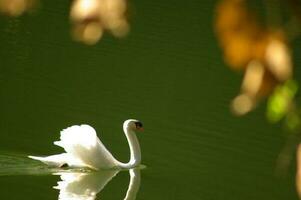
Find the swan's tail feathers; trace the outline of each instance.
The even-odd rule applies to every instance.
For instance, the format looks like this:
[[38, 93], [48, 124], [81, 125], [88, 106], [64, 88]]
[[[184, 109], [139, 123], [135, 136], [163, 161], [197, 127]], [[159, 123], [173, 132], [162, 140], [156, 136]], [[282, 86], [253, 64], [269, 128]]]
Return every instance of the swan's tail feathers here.
[[32, 156], [28, 156], [29, 158], [40, 161], [46, 164], [51, 166], [60, 167], [64, 165], [64, 164], [68, 164], [68, 158], [66, 153], [64, 153], [62, 154], [55, 155], [44, 157]]

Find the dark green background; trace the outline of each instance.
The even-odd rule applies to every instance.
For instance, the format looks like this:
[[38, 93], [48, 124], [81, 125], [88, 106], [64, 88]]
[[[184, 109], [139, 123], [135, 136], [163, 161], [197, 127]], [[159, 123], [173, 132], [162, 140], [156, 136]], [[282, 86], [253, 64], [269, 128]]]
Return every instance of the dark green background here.
[[[62, 151], [51, 143], [58, 139], [60, 130], [74, 124], [88, 123], [94, 127], [104, 143], [116, 157], [123, 161], [129, 160], [129, 150], [122, 131], [122, 124], [125, 119], [136, 118], [144, 122], [145, 132], [138, 135], [142, 149], [143, 164], [148, 167], [142, 172], [142, 183], [137, 199], [150, 200], [242, 200], [272, 200], [297, 199], [294, 182], [294, 171], [292, 166], [284, 178], [275, 177], [276, 159], [285, 142], [280, 126], [274, 126], [267, 123], [264, 116], [264, 105], [244, 118], [233, 117], [229, 111], [229, 103], [239, 90], [242, 75], [231, 72], [222, 61], [222, 54], [217, 44], [212, 26], [216, 1], [206, 0], [174, 1], [131, 1], [131, 33], [124, 39], [116, 39], [107, 34], [96, 46], [85, 46], [70, 40], [69, 10], [70, 2], [60, 0], [42, 1], [41, 7], [35, 13], [15, 19], [2, 16], [0, 22], [0, 150], [22, 154], [47, 155]], [[0, 199], [57, 199], [58, 192], [52, 188], [60, 178], [57, 176], [23, 176], [0, 176]], [[128, 177], [127, 172], [122, 172], [98, 195], [103, 199], [122, 199], [127, 189]]]

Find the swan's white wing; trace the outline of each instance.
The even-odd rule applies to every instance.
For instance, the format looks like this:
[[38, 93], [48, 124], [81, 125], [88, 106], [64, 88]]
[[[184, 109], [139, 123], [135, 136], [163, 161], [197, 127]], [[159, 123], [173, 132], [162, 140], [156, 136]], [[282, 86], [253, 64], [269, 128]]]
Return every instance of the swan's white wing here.
[[[60, 141], [53, 142], [57, 145], [63, 147], [69, 156], [77, 160], [75, 163], [81, 162], [85, 166], [97, 169], [102, 168], [111, 168], [116, 166], [117, 162], [116, 160], [99, 139], [96, 134], [94, 128], [88, 125], [75, 125], [61, 131]], [[67, 160], [69, 165], [74, 165], [71, 159]]]

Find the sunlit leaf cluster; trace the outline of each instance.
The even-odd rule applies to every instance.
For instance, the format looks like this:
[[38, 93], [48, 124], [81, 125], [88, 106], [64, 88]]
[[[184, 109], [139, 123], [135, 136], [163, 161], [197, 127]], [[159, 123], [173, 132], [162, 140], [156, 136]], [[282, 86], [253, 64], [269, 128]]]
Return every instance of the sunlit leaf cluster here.
[[[72, 28], [71, 33], [73, 39], [80, 42], [90, 45], [96, 44], [103, 36], [104, 31], [108, 31], [116, 37], [122, 37], [126, 35], [129, 31], [130, 27], [128, 23], [126, 18], [127, 8], [127, 4], [126, 0], [73, 0], [70, 11], [70, 20], [72, 24]], [[13, 17], [17, 17], [27, 12], [33, 10], [36, 6], [39, 0], [0, 0], [0, 12], [6, 15]]]
[[288, 80], [292, 77], [292, 68], [293, 68], [290, 48], [287, 41], [286, 35], [283, 30], [279, 27], [273, 29], [260, 23], [255, 14], [248, 6], [247, 2], [243, 0], [221, 0], [217, 6], [216, 12], [215, 29], [220, 45], [223, 51], [225, 61], [231, 69], [244, 72], [244, 76], [238, 96], [233, 99], [231, 107], [234, 113], [238, 115], [242, 115], [247, 113], [255, 108], [259, 100], [271, 94], [276, 86]]
[[[233, 70], [243, 72], [243, 78], [239, 94], [233, 100], [231, 106], [233, 112], [237, 115], [243, 115], [255, 109], [260, 101], [267, 99], [266, 110], [266, 116], [269, 122], [274, 123], [284, 122], [284, 127], [290, 134], [290, 141], [293, 137], [294, 142], [288, 142], [279, 156], [281, 165], [290, 162], [292, 151], [287, 149], [295, 149], [299, 145], [297, 149], [297, 171], [296, 184], [299, 195], [301, 198], [301, 148], [300, 144], [301, 132], [301, 110], [300, 101], [298, 94], [299, 83], [293, 78], [293, 65], [294, 67], [291, 45], [293, 41], [291, 37], [298, 36], [301, 24], [301, 2], [290, 0], [282, 2], [278, 1], [273, 1], [275, 3], [286, 5], [290, 12], [285, 14], [288, 16], [281, 16], [285, 12], [281, 12], [266, 13], [265, 17], [277, 16], [278, 22], [272, 24], [270, 19], [263, 19], [257, 16], [254, 8], [249, 5], [250, 1], [244, 0], [220, 0], [216, 8], [215, 25], [215, 30], [220, 46], [222, 50], [225, 63]], [[265, 1], [267, 7], [271, 1]], [[278, 11], [284, 10], [280, 6]], [[268, 12], [269, 8], [264, 11]]]

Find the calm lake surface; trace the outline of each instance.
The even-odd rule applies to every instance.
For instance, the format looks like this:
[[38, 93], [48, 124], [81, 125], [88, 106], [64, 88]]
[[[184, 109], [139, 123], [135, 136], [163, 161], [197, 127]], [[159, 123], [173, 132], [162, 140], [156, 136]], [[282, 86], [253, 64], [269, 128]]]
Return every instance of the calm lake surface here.
[[[125, 161], [129, 160], [129, 149], [122, 130], [122, 122], [129, 118], [137, 118], [143, 122], [145, 131], [138, 136], [142, 150], [142, 163], [147, 167], [140, 170], [141, 182], [136, 200], [270, 200], [297, 199], [294, 183], [294, 166], [289, 167], [287, 175], [280, 178], [275, 175], [276, 160], [285, 142], [285, 138], [280, 127], [268, 124], [265, 119], [263, 105], [254, 112], [243, 118], [235, 118], [229, 111], [229, 103], [239, 90], [241, 75], [233, 73], [225, 66], [212, 29], [214, 5], [216, 1], [207, 0], [203, 1], [131, 1], [131, 33], [124, 39], [116, 39], [107, 34], [96, 46], [87, 46], [71, 41], [69, 33], [70, 27], [68, 19], [70, 1], [53, 0], [43, 2], [37, 12], [16, 19], [4, 17], [0, 18], [0, 175], [0, 198], [16, 200], [58, 199], [59, 191], [53, 188], [60, 180], [60, 176], [50, 174], [58, 173], [60, 169], [52, 169], [26, 158], [27, 155], [46, 155], [58, 153], [63, 150], [51, 144], [59, 138], [60, 130], [74, 124], [89, 124], [97, 130], [98, 135], [109, 150], [120, 160]], [[109, 200], [119, 200], [124, 198], [128, 190], [130, 178], [128, 171], [121, 171], [112, 179], [98, 195], [98, 199]]]

